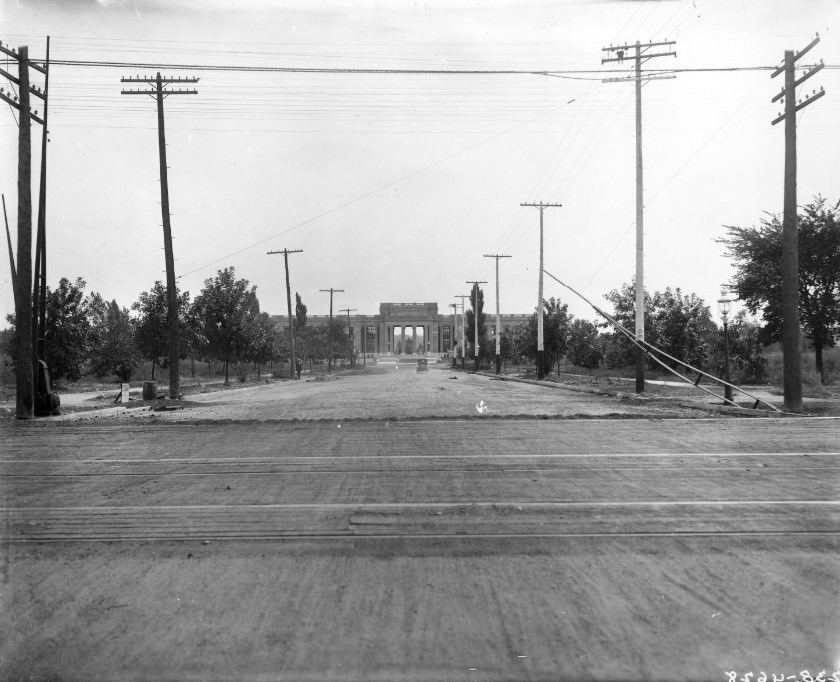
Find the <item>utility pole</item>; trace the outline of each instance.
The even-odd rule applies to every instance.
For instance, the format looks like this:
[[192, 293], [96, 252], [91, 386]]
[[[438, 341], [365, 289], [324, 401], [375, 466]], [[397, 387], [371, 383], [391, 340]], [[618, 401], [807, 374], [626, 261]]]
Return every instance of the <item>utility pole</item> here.
[[290, 351], [290, 377], [295, 377], [295, 356], [294, 331], [291, 302], [289, 273], [288, 256], [291, 253], [301, 253], [302, 249], [292, 250], [285, 249], [278, 251], [269, 251], [266, 255], [273, 255], [282, 253], [284, 255], [288, 311], [289, 325]]
[[[642, 135], [642, 110], [641, 95], [642, 81], [676, 78], [674, 75], [653, 75], [642, 77], [641, 69], [642, 63], [657, 57], [668, 56], [676, 56], [676, 52], [669, 50], [676, 41], [649, 42], [645, 46], [638, 41], [633, 45], [628, 44], [603, 48], [602, 51], [616, 56], [601, 59], [601, 63], [616, 62], [623, 63], [625, 59], [632, 59], [635, 63], [635, 76], [605, 79], [601, 82], [618, 82], [635, 81], [636, 147], [636, 225], [635, 334], [638, 340], [644, 340], [644, 215], [643, 192]], [[636, 357], [636, 393], [644, 393], [645, 371], [645, 352], [638, 346]], [[661, 52], [651, 51], [661, 47], [667, 47], [669, 51]], [[636, 50], [632, 56], [626, 54], [632, 49]]]
[[465, 281], [473, 285], [471, 297], [474, 313], [474, 351], [475, 371], [479, 371], [479, 336], [478, 313], [479, 284], [488, 282], [485, 281]]
[[159, 71], [154, 78], [148, 77], [121, 78], [121, 83], [144, 83], [153, 89], [121, 90], [122, 95], [149, 95], [156, 99], [157, 105], [161, 199], [167, 284], [169, 335], [169, 395], [171, 399], [177, 399], [180, 393], [179, 386], [180, 381], [179, 368], [179, 315], [170, 218], [163, 99], [171, 95], [197, 95], [197, 89], [164, 89], [169, 85], [194, 84], [200, 80], [194, 77], [163, 78]]
[[537, 319], [537, 352], [536, 363], [537, 379], [540, 380], [544, 378], [544, 334], [543, 311], [544, 306], [543, 289], [543, 270], [544, 266], [543, 251], [543, 217], [544, 209], [550, 207], [562, 207], [562, 204], [556, 203], [556, 204], [541, 202], [537, 203], [522, 203], [519, 205], [539, 208], [540, 215], [539, 268]]
[[[466, 347], [465, 326], [465, 306], [464, 299], [470, 298], [470, 295], [455, 295], [455, 298], [461, 298], [461, 308], [462, 312], [461, 317], [461, 331], [460, 335], [462, 352], [462, 370], [465, 370]], [[456, 323], [457, 321], [457, 312], [456, 314]]]
[[333, 314], [333, 294], [336, 292], [344, 292], [344, 289], [337, 289], [332, 288], [328, 289], [320, 289], [321, 292], [330, 292], [330, 311], [328, 333], [327, 337], [328, 341], [328, 373], [331, 369], [332, 365], [332, 348], [331, 343], [332, 339], [331, 337]]
[[456, 367], [457, 359], [457, 355], [455, 352], [455, 348], [457, 348], [458, 341], [457, 339], [458, 317], [458, 312], [457, 303], [451, 303], [448, 307], [453, 307], [454, 311], [454, 324], [452, 336], [452, 339], [454, 343], [453, 350], [453, 356], [452, 367]]
[[495, 348], [496, 374], [499, 375], [501, 371], [501, 349], [500, 345], [501, 341], [500, 299], [499, 290], [499, 259], [504, 258], [510, 258], [510, 255], [489, 254], [485, 254], [484, 258], [494, 258], [496, 267], [496, 331]]
[[354, 312], [358, 309], [351, 309], [341, 309], [340, 312], [347, 312], [348, 334], [348, 338], [350, 342], [351, 352], [350, 359], [350, 363], [351, 369], [354, 365], [354, 347], [353, 338], [351, 333], [350, 316], [350, 312]]
[[790, 50], [784, 51], [784, 64], [771, 73], [771, 79], [784, 72], [785, 78], [783, 90], [771, 99], [772, 103], [784, 98], [785, 111], [772, 121], [772, 126], [785, 120], [785, 152], [782, 248], [782, 319], [783, 380], [784, 410], [791, 412], [802, 412], [799, 294], [799, 278], [796, 188], [797, 181], [796, 112], [826, 94], [823, 88], [796, 102], [796, 87], [801, 84], [824, 67], [822, 61], [799, 78], [795, 78], [795, 62], [819, 43], [819, 34], [802, 50], [796, 53]]
[[[46, 227], [46, 165], [48, 134], [48, 102], [50, 37], [46, 37], [46, 53], [44, 65], [43, 114], [40, 177], [36, 245], [36, 252], [33, 297], [37, 310], [33, 318], [34, 367], [35, 375], [36, 409], [39, 398], [38, 389], [39, 361], [46, 363], [45, 349], [46, 341]], [[44, 387], [48, 394], [50, 388]]]
[[33, 361], [37, 353], [37, 334], [33, 335], [33, 328], [38, 319], [33, 316], [32, 227], [31, 172], [31, 120], [44, 125], [44, 120], [31, 110], [30, 95], [46, 99], [46, 93], [30, 85], [29, 69], [33, 68], [45, 74], [47, 69], [29, 60], [27, 46], [21, 46], [16, 51], [0, 44], [0, 52], [18, 62], [18, 77], [0, 68], [1, 75], [18, 86], [18, 95], [0, 88], [0, 98], [19, 112], [18, 163], [18, 230], [17, 261], [15, 277], [15, 314], [17, 339], [15, 351], [16, 398], [16, 418], [21, 419], [33, 419], [35, 414], [37, 372]]
[[15, 261], [7, 215], [5, 201], [5, 196], [3, 193], [2, 197], [2, 201], [7, 239], [11, 276], [13, 292], [16, 301], [17, 291], [17, 279]]

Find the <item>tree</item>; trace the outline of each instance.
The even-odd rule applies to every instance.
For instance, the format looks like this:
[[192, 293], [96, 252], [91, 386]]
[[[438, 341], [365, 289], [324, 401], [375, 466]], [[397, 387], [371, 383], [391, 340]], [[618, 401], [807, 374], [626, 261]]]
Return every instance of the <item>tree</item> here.
[[[568, 313], [568, 305], [561, 303], [560, 299], [552, 298], [543, 302], [543, 359], [542, 376], [548, 375], [553, 367], [567, 351], [567, 345], [570, 326], [572, 318]], [[538, 326], [537, 312], [535, 311], [529, 319], [525, 330], [524, 339], [528, 356], [536, 359]]]
[[[666, 288], [664, 292], [655, 292], [651, 297], [646, 291], [644, 300], [645, 330], [645, 341], [676, 358], [697, 367], [707, 366], [712, 359], [712, 351], [716, 344], [717, 327], [711, 318], [710, 308], [695, 294], [684, 295], [679, 288], [673, 290]], [[635, 285], [623, 284], [621, 289], [612, 291], [604, 297], [613, 304], [614, 311], [613, 316], [621, 325], [632, 332], [634, 328], [635, 314]], [[614, 367], [623, 367], [635, 363], [635, 345], [622, 334], [614, 332], [608, 340], [606, 352], [607, 365]]]
[[[87, 358], [90, 335], [87, 300], [84, 293], [85, 279], [79, 278], [72, 282], [62, 277], [56, 290], [46, 290], [46, 301], [45, 358], [54, 382], [66, 377], [69, 381], [77, 381], [81, 378], [84, 365]], [[15, 316], [9, 315], [6, 319], [13, 327], [9, 336], [11, 349], [15, 348]]]
[[[169, 357], [169, 333], [167, 288], [157, 280], [151, 290], [140, 294], [138, 300], [132, 304], [131, 309], [138, 312], [139, 316], [135, 324], [135, 340], [136, 346], [142, 357], [152, 363], [152, 379], [155, 379], [155, 371], [160, 359]], [[180, 358], [185, 358], [190, 354], [193, 345], [189, 322], [190, 312], [190, 292], [178, 293]]]
[[[728, 323], [728, 338], [731, 367], [735, 370], [733, 377], [735, 383], [753, 382], [759, 383], [765, 380], [767, 376], [767, 360], [762, 353], [763, 347], [761, 326], [755, 318], [749, 319], [746, 311], [742, 310]], [[725, 340], [721, 329], [719, 358], [724, 359], [723, 345]], [[721, 371], [724, 363], [721, 362]]]
[[91, 326], [90, 345], [90, 368], [97, 377], [104, 377], [114, 374], [123, 382], [129, 381], [141, 357], [134, 343], [135, 331], [128, 309], [120, 307], [115, 300], [107, 302], [97, 293], [92, 293], [89, 299], [88, 306]]
[[[815, 351], [815, 363], [822, 382], [826, 381], [823, 359], [823, 348], [835, 346], [835, 338], [840, 332], [840, 213], [840, 203], [826, 207], [826, 200], [818, 195], [804, 210], [797, 222], [799, 265], [800, 324], [804, 334], [811, 342]], [[767, 214], [768, 218], [762, 220], [759, 227], [726, 226], [727, 236], [716, 241], [726, 246], [726, 255], [735, 261], [736, 273], [730, 284], [753, 315], [761, 309], [767, 335], [770, 339], [777, 340], [781, 337], [783, 319], [781, 302], [782, 222], [778, 215]]]
[[591, 370], [599, 366], [604, 356], [604, 350], [603, 341], [595, 324], [585, 320], [573, 320], [569, 329], [568, 350], [567, 355], [570, 362], [574, 365], [587, 368]]
[[257, 375], [259, 379], [261, 364], [273, 359], [277, 339], [280, 335], [269, 314], [264, 311], [249, 317], [247, 321], [247, 333], [249, 337], [244, 357], [248, 361], [257, 364]]
[[256, 294], [256, 286], [249, 288], [249, 281], [235, 278], [235, 269], [231, 267], [219, 271], [215, 278], [205, 280], [205, 285], [193, 305], [193, 317], [200, 330], [200, 337], [205, 351], [208, 355], [224, 363], [225, 371], [225, 384], [229, 384], [229, 365], [244, 360], [249, 350], [251, 323], [250, 318], [259, 314], [259, 305]]
[[[481, 360], [490, 355], [488, 344], [488, 339], [487, 330], [485, 326], [486, 316], [483, 311], [484, 305], [484, 297], [483, 292], [478, 286], [478, 284], [474, 284], [470, 295], [471, 309], [467, 310], [465, 314], [465, 334], [467, 341], [472, 349], [471, 354], [475, 355], [474, 349], [476, 344], [475, 334], [476, 316], [477, 311], [478, 327], [478, 338], [479, 354], [476, 360], [476, 370], [478, 370]], [[465, 350], [465, 358], [468, 356]]]
[[307, 306], [303, 304], [300, 294], [296, 292], [295, 297], [296, 302], [295, 305], [295, 330], [302, 330], [306, 328], [307, 322]]

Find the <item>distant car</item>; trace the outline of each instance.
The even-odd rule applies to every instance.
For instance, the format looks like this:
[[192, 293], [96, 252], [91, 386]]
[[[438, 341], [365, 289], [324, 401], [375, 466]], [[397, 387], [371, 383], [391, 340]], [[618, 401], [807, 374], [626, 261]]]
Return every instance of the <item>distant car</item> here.
[[418, 358], [416, 372], [428, 372], [428, 363], [427, 359], [419, 359]]

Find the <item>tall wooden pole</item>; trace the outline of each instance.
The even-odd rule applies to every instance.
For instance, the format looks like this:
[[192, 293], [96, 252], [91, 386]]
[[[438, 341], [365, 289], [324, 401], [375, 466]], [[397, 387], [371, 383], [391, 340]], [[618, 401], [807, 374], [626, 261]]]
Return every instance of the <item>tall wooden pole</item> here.
[[[643, 188], [642, 104], [641, 91], [642, 87], [641, 70], [641, 44], [637, 41], [635, 47], [636, 51], [635, 66], [635, 97], [636, 177], [636, 247], [635, 316], [635, 334], [637, 339], [644, 340], [645, 333], [644, 314], [645, 310], [644, 291], [644, 221]], [[639, 345], [636, 349], [636, 361], [635, 390], [637, 394], [645, 391], [645, 354]]]
[[496, 281], [496, 324], [495, 347], [495, 357], [496, 373], [498, 376], [501, 372], [501, 331], [500, 308], [500, 295], [499, 272], [499, 259], [504, 258], [510, 258], [510, 255], [490, 254], [485, 254], [483, 257], [495, 259]]
[[45, 352], [46, 318], [46, 186], [48, 129], [49, 50], [50, 41], [49, 35], [46, 40], [46, 53], [43, 98], [44, 104], [42, 130], [41, 159], [37, 227], [35, 272], [34, 277], [34, 291], [33, 300], [38, 308], [33, 318], [34, 364], [35, 375], [37, 378], [38, 366], [38, 360], [46, 361]]
[[17, 419], [34, 419], [34, 389], [32, 315], [32, 214], [31, 191], [31, 143], [28, 47], [23, 46], [18, 49], [19, 77], [19, 114], [18, 185], [18, 233], [17, 256], [16, 328], [17, 340], [15, 366], [17, 399], [16, 406]]
[[332, 288], [328, 289], [320, 289], [321, 292], [330, 292], [330, 306], [328, 336], [328, 372], [331, 371], [332, 365], [332, 347], [331, 343], [332, 339], [333, 304], [333, 294], [336, 292], [342, 292], [345, 290], [339, 289]]
[[538, 380], [544, 378], [544, 335], [543, 312], [544, 307], [543, 290], [543, 272], [544, 268], [543, 255], [543, 217], [544, 209], [550, 207], [562, 207], [559, 203], [555, 204], [541, 202], [537, 203], [521, 203], [520, 206], [527, 206], [539, 208], [540, 213], [539, 259], [538, 303], [537, 308], [537, 330], [536, 371]]
[[[602, 82], [635, 81], [635, 126], [636, 148], [636, 244], [635, 305], [635, 335], [637, 339], [644, 340], [645, 325], [644, 320], [644, 215], [643, 192], [642, 129], [642, 62], [657, 57], [677, 55], [671, 48], [676, 41], [665, 41], [643, 44], [636, 40], [634, 45], [626, 44], [602, 48], [602, 52], [616, 55], [602, 59], [602, 63], [615, 62], [622, 63], [627, 57], [635, 60], [635, 73], [632, 77], [612, 78], [606, 79]], [[636, 350], [636, 372], [635, 389], [637, 393], [643, 393], [645, 388], [645, 353], [639, 344]], [[663, 78], [674, 78], [673, 75], [661, 74], [644, 77], [645, 81]], [[653, 49], [663, 47], [669, 48], [667, 52], [654, 52]], [[630, 58], [628, 54], [632, 47], [636, 54]]]
[[302, 249], [294, 250], [283, 249], [282, 251], [274, 251], [266, 252], [270, 255], [282, 253], [284, 255], [285, 273], [287, 296], [287, 303], [289, 326], [290, 350], [290, 377], [296, 376], [295, 371], [295, 364], [296, 360], [294, 334], [294, 328], [291, 303], [290, 284], [290, 277], [289, 273], [288, 256], [291, 253], [301, 253]]
[[825, 94], [823, 89], [797, 103], [795, 88], [824, 67], [822, 63], [814, 67], [797, 80], [795, 74], [795, 62], [820, 42], [818, 34], [806, 48], [797, 52], [790, 50], [785, 51], [783, 65], [770, 74], [773, 78], [784, 72], [784, 85], [782, 91], [771, 99], [772, 103], [784, 98], [784, 113], [772, 121], [773, 125], [785, 120], [785, 152], [782, 242], [782, 333], [784, 409], [789, 412], [801, 412], [803, 408], [801, 378], [798, 239], [797, 196], [797, 163], [796, 112]]
[[156, 91], [158, 126], [161, 199], [167, 289], [169, 339], [169, 399], [177, 399], [180, 393], [179, 352], [179, 331], [178, 324], [179, 316], [177, 291], [170, 219], [168, 177], [166, 154], [164, 109], [163, 104], [163, 82], [159, 71], [156, 77]]
[[169, 337], [169, 395], [171, 399], [178, 399], [180, 392], [179, 357], [180, 353], [179, 332], [179, 310], [170, 217], [163, 100], [165, 96], [188, 94], [193, 95], [198, 93], [195, 89], [164, 90], [164, 86], [174, 84], [198, 83], [198, 78], [189, 77], [183, 78], [163, 78], [159, 71], [155, 78], [137, 77], [121, 78], [122, 83], [142, 83], [153, 86], [153, 90], [121, 90], [122, 95], [151, 95], [156, 99], [157, 105], [162, 221], [166, 270]]

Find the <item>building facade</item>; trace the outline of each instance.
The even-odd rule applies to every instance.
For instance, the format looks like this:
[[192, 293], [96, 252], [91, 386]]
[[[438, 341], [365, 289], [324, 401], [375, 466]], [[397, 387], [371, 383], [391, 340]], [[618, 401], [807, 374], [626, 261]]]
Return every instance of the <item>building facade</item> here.
[[[457, 316], [453, 313], [440, 314], [437, 303], [398, 303], [387, 302], [379, 304], [379, 315], [365, 315], [333, 316], [345, 322], [357, 354], [370, 357], [407, 356], [423, 355], [439, 357], [456, 354], [462, 338], [463, 315], [459, 312]], [[520, 314], [501, 315], [501, 329], [525, 325], [530, 315]], [[496, 323], [495, 314], [485, 312], [485, 326], [489, 338], [495, 345]], [[326, 326], [329, 321], [329, 315], [308, 315], [307, 326]], [[281, 329], [288, 329], [288, 317], [275, 315], [271, 317]]]

